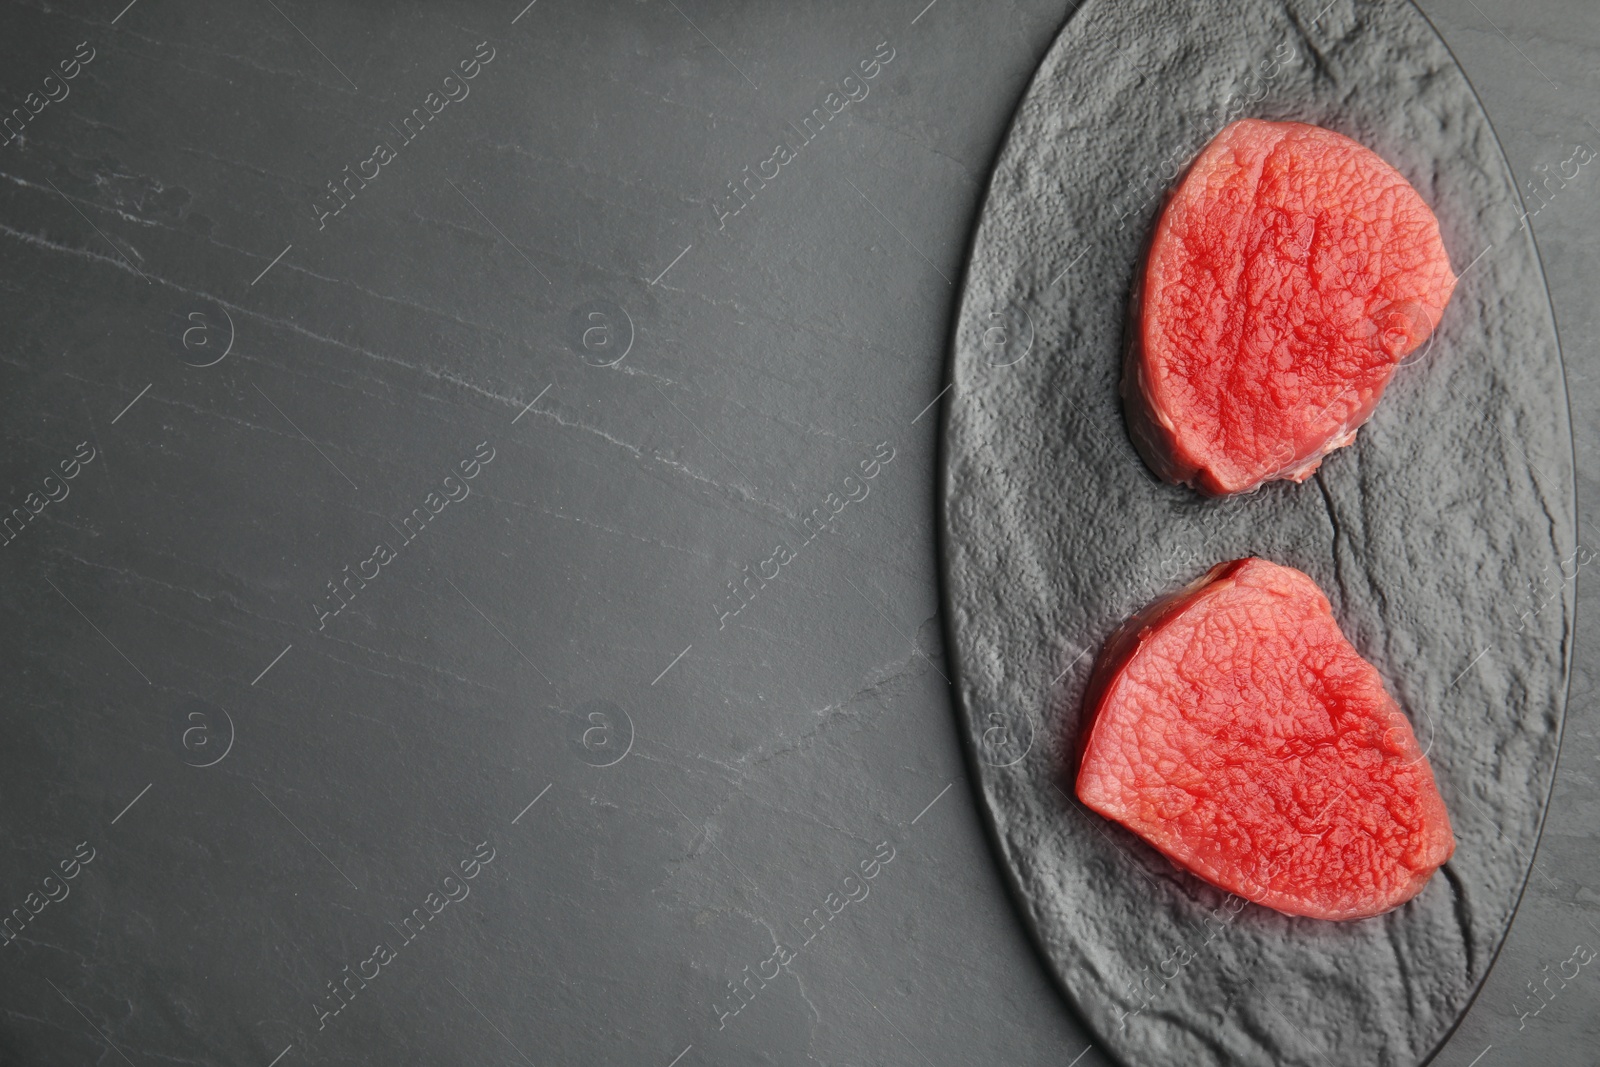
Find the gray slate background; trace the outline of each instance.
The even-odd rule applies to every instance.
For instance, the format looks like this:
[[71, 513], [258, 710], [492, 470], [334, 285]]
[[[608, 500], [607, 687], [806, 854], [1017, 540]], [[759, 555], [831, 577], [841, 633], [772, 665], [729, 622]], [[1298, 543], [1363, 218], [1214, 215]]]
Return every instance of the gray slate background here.
[[[725, 4], [679, 2], [179, 5], [10, 3], [0, 15], [0, 103], [14, 108], [86, 39], [96, 56], [0, 155], [3, 506], [18, 505], [85, 440], [98, 454], [0, 555], [6, 741], [0, 763], [0, 912], [20, 907], [81, 841], [95, 856], [0, 954], [0, 1063], [533, 1063], [630, 1064], [1105, 1063], [1040, 968], [1002, 886], [967, 784], [945, 680], [934, 539], [935, 420], [954, 290], [988, 170], [1018, 96], [1070, 8], [1043, 2]], [[1535, 1018], [1516, 1005], [1581, 942], [1600, 948], [1593, 629], [1585, 570], [1565, 749], [1534, 880], [1487, 988], [1439, 1064], [1596, 1063], [1600, 980], [1588, 967]], [[1579, 2], [1424, 4], [1481, 94], [1520, 179], [1600, 143], [1600, 10]], [[1562, 332], [1576, 427], [1583, 543], [1594, 546], [1600, 188], [1589, 166], [1533, 220]], [[487, 39], [496, 58], [320, 232], [312, 201]], [[721, 233], [710, 205], [885, 40], [895, 58]], [[314, 605], [484, 440], [496, 458], [321, 631]], [[323, 1029], [313, 1005], [483, 842], [495, 859]], [[861, 499], [718, 629], [730, 583], [771, 556], [882, 441], [896, 451]], [[808, 945], [802, 923], [886, 840], [895, 857]], [[758, 971], [780, 942], [797, 953], [786, 972], [718, 1028], [730, 981]], [[581, 334], [589, 310], [607, 315], [617, 362]]]

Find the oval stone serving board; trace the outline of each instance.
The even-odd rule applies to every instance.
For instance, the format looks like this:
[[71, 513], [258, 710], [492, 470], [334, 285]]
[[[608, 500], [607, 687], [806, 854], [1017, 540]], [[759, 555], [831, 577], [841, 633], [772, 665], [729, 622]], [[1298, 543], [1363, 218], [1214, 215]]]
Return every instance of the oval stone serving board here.
[[[1497, 138], [1463, 74], [1431, 26], [1409, 3], [1089, 0], [1064, 28], [1023, 99], [989, 187], [960, 299], [944, 428], [943, 557], [947, 618], [976, 787], [1009, 881], [1057, 981], [1105, 1046], [1131, 1066], [1402, 1064], [1426, 1062], [1459, 1020], [1492, 965], [1527, 881], [1558, 754], [1571, 640], [1575, 530], [1572, 447], [1559, 349], [1540, 266]], [[1414, 901], [1380, 918], [1344, 924], [1292, 918], [1224, 896], [1074, 800], [1067, 762], [1082, 723], [1081, 695], [1096, 653], [1121, 620], [1221, 561], [1253, 553], [1306, 571], [1327, 591], [1346, 634], [1380, 671], [1428, 750], [1459, 841], [1454, 857]], [[1372, 420], [1309, 481], [1216, 501], [1157, 481], [1130, 446], [1118, 393], [1129, 290], [1165, 193], [1192, 157], [1229, 119], [1243, 115], [1311, 122], [1350, 135], [1395, 165], [1434, 207], [1460, 282], [1435, 338], [1401, 368]]]

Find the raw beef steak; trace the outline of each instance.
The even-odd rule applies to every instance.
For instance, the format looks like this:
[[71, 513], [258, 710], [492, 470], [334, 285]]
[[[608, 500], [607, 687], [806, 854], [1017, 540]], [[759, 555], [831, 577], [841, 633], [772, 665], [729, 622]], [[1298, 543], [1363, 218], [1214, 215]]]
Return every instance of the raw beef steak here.
[[1292, 568], [1249, 557], [1218, 565], [1197, 582], [1126, 622], [1102, 652], [1086, 695], [1090, 725], [1077, 778], [1077, 794], [1087, 806], [1129, 828], [1183, 867], [1225, 890], [1282, 912], [1325, 919], [1359, 919], [1390, 910], [1414, 896], [1455, 849], [1450, 823], [1425, 754], [1379, 676], [1342, 635], [1325, 596], [1308, 576]]
[[1370, 416], [1398, 363], [1434, 330], [1456, 283], [1434, 214], [1405, 178], [1370, 150], [1340, 134], [1306, 124], [1246, 119], [1229, 125], [1202, 151], [1162, 212], [1136, 293], [1122, 387], [1129, 428], [1139, 453], [1159, 476], [1214, 496], [1242, 492], [1274, 479], [1305, 480], [1329, 451], [1345, 446]]

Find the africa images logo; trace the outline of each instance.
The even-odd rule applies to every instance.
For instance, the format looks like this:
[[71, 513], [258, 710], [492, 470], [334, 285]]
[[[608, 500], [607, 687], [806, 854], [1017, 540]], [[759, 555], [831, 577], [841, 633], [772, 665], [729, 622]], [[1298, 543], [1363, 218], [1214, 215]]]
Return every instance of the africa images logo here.
[[446, 475], [442, 480], [443, 493], [429, 490], [422, 503], [400, 520], [400, 527], [391, 526], [401, 537], [392, 544], [386, 539], [377, 541], [370, 557], [359, 561], [353, 574], [349, 564], [344, 565], [341, 576], [326, 581], [329, 596], [310, 601], [320, 630], [325, 630], [328, 619], [340, 614], [370, 582], [376, 580], [382, 572], [399, 558], [400, 552], [423, 532], [430, 521], [444, 511], [451, 503], [464, 501], [473, 492], [469, 483], [496, 457], [496, 451], [487, 440], [477, 446], [472, 457], [461, 460], [458, 465], [461, 477]]
[[788, 122], [789, 129], [796, 135], [792, 142], [787, 133], [768, 158], [757, 163], [753, 175], [749, 165], [742, 167], [743, 177], [726, 182], [732, 207], [724, 208], [720, 197], [713, 197], [709, 204], [719, 232], [725, 232], [728, 219], [739, 214], [748, 206], [758, 191], [778, 178], [783, 168], [793, 162], [807, 145], [819, 135], [830, 120], [840, 114], [852, 103], [864, 101], [870, 92], [869, 84], [896, 55], [896, 50], [885, 41], [879, 44], [872, 56], [858, 62], [859, 78], [853, 73], [842, 77], [837, 90], [826, 93], [820, 104], [800, 119], [800, 126]]
[[790, 548], [788, 540], [780, 541], [769, 556], [759, 561], [754, 569], [747, 563], [742, 569], [742, 580], [731, 580], [727, 583], [728, 595], [719, 598], [713, 606], [720, 630], [726, 627], [728, 620], [740, 614], [770, 582], [775, 581], [786, 567], [832, 523], [850, 504], [864, 501], [871, 492], [869, 484], [897, 454], [889, 442], [880, 442], [871, 458], [859, 461], [860, 478], [848, 474], [840, 483], [845, 495], [829, 492], [821, 504], [801, 517], [801, 524], [807, 535], [797, 548]]
[[[486, 41], [477, 46], [473, 57], [459, 61], [460, 77], [453, 74], [444, 77], [441, 84], [444, 93], [429, 91], [423, 99], [421, 107], [415, 107], [401, 121], [400, 127], [389, 123], [399, 137], [394, 143], [402, 148], [414, 141], [433, 118], [437, 116], [451, 103], [464, 101], [472, 90], [468, 82], [495, 58], [496, 50]], [[328, 194], [316, 196], [311, 205], [320, 230], [325, 229], [327, 219], [341, 213], [355, 198], [358, 192], [380, 176], [382, 169], [397, 160], [399, 153], [389, 141], [379, 141], [369, 157], [357, 163], [354, 173], [348, 164], [343, 169], [343, 177], [326, 183]]]

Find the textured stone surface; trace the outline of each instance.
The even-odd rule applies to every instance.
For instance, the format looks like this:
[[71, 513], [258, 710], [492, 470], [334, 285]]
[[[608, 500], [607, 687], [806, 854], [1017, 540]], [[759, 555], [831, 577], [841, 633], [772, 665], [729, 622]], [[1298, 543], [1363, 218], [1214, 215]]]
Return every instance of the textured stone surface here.
[[[1545, 285], [1501, 149], [1464, 76], [1429, 24], [1410, 5], [1337, 3], [1321, 13], [1269, 3], [1119, 4], [1091, 0], [1063, 30], [1022, 103], [992, 179], [961, 297], [946, 434], [944, 565], [961, 705], [983, 802], [1017, 897], [1060, 984], [1106, 1045], [1134, 1064], [1415, 1064], [1430, 1057], [1462, 1015], [1496, 955], [1528, 878], [1558, 753], [1572, 621], [1571, 584], [1540, 609], [1541, 575], [1576, 566], [1572, 452], [1560, 358]], [[1221, 560], [1255, 553], [1302, 569], [1324, 587], [1349, 638], [1379, 669], [1428, 749], [1460, 843], [1452, 860], [1415, 900], [1385, 916], [1346, 925], [1292, 918], [1228, 901], [1123, 830], [1069, 801], [1063, 761], [1080, 725], [1080, 699], [1094, 653], [1122, 619]], [[1231, 114], [1230, 93], [1245, 97], [1238, 113], [1315, 123], [1355, 137], [1395, 165], [1433, 206], [1461, 281], [1434, 341], [1402, 367], [1371, 422], [1309, 482], [1214, 502], [1156, 480], [1131, 448], [1116, 393], [1128, 293], [1165, 186]]]
[[[938, 408], [912, 421], [944, 387], [955, 287], [1006, 126], [1073, 0], [829, 0], [820, 4], [454, 0], [196, 5], [153, 0], [7, 1], [0, 12], [0, 86], [12, 108], [86, 38], [98, 56], [30, 125], [26, 151], [0, 150], [0, 479], [15, 505], [87, 437], [101, 452], [0, 558], [5, 743], [0, 746], [0, 909], [16, 908], [85, 839], [98, 854], [0, 959], [0, 1064], [276, 1067], [415, 1064], [840, 1067], [985, 1064], [1105, 1067], [1109, 1055], [1059, 993], [1003, 883], [966, 770], [941, 658], [935, 508]], [[1499, 962], [1439, 1064], [1477, 1067], [1587, 1063], [1600, 1043], [1600, 985], [1591, 966], [1523, 1029], [1512, 1008], [1600, 922], [1600, 803], [1591, 566], [1582, 577], [1572, 710], [1538, 867]], [[1589, 0], [1424, 0], [1483, 97], [1524, 180], [1595, 139], [1582, 114], [1600, 92], [1600, 13]], [[1600, 499], [1600, 188], [1593, 165], [1533, 221], [1546, 260], [1579, 420], [1581, 500]], [[309, 602], [485, 436], [500, 451], [472, 491], [320, 634]], [[485, 38], [500, 50], [464, 100], [319, 233], [308, 202]], [[499, 853], [456, 904], [323, 1031], [311, 1004], [486, 837]], [[859, 502], [723, 630], [712, 606], [886, 437], [900, 451]], [[886, 38], [899, 54], [721, 234], [708, 206]], [[886, 837], [898, 856], [753, 1003], [719, 1030], [729, 981], [755, 971]], [[583, 344], [599, 311], [617, 347]], [[231, 354], [207, 368], [228, 330], [238, 327]]]

